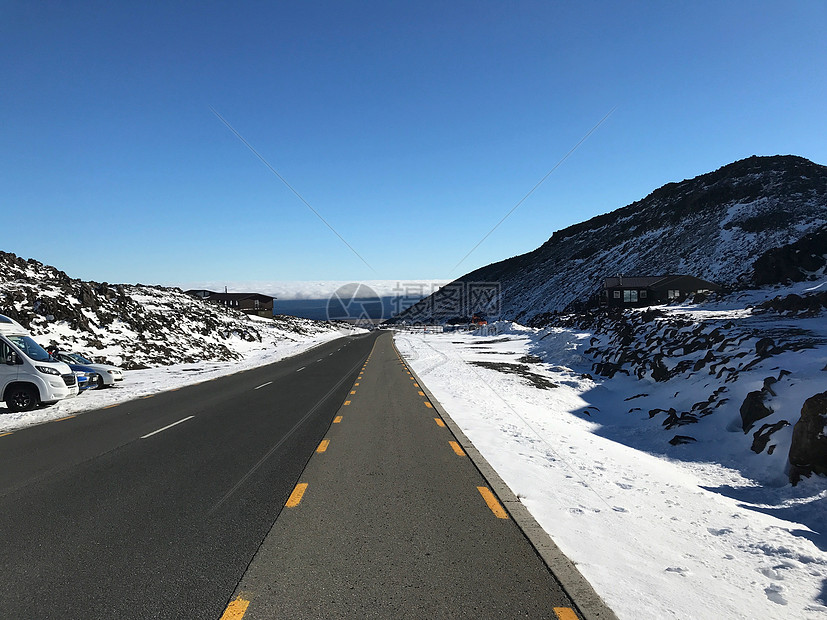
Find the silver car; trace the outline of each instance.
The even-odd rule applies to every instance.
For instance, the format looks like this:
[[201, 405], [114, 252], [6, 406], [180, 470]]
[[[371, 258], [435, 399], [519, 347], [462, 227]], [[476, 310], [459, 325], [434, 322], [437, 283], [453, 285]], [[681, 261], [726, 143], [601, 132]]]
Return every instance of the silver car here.
[[95, 389], [112, 386], [116, 383], [123, 380], [123, 372], [118, 368], [114, 366], [94, 363], [81, 355], [77, 353], [68, 353], [58, 352], [56, 355], [57, 359], [68, 364], [85, 366], [84, 371], [88, 372], [91, 386]]

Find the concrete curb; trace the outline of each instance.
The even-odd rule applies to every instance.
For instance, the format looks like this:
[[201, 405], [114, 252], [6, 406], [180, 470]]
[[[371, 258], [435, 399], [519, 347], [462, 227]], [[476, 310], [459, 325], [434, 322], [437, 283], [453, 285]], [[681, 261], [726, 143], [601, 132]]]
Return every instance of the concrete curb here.
[[[517, 525], [524, 534], [576, 607], [579, 614], [584, 620], [617, 620], [616, 616], [579, 571], [571, 560], [563, 554], [548, 534], [539, 524], [451, 417], [406, 361], [406, 366], [435, 409], [440, 415], [459, 443]], [[404, 358], [392, 341], [393, 346], [399, 355]]]

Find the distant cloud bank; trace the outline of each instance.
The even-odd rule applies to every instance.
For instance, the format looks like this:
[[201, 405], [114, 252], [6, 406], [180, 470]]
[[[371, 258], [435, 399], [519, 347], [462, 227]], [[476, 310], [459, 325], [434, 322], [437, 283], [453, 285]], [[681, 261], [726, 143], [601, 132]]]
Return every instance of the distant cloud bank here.
[[298, 300], [327, 299], [343, 287], [349, 285], [360, 284], [368, 287], [381, 297], [423, 298], [451, 281], [443, 279], [422, 279], [420, 280], [375, 280], [353, 281], [200, 281], [184, 283], [179, 285], [184, 290], [203, 289], [221, 292], [226, 288], [230, 292], [255, 292], [275, 297], [281, 300]]

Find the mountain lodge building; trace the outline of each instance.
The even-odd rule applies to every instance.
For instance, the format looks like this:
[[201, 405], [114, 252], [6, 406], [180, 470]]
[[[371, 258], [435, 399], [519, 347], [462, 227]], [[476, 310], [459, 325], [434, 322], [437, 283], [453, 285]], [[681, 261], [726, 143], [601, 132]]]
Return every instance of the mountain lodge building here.
[[606, 278], [600, 296], [600, 305], [612, 307], [640, 307], [667, 303], [676, 299], [682, 299], [696, 293], [716, 292], [722, 290], [719, 285], [688, 275], [634, 276], [630, 277], [619, 275]]
[[241, 311], [247, 314], [251, 314], [264, 317], [273, 317], [274, 297], [269, 296], [257, 293], [230, 293], [226, 292], [222, 293], [205, 290], [188, 290], [186, 293], [198, 298]]

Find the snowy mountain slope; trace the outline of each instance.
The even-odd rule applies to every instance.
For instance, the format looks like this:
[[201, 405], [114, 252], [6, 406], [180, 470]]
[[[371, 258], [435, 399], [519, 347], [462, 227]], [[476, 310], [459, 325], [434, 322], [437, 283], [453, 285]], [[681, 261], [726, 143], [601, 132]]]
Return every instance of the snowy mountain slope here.
[[[796, 156], [750, 157], [687, 181], [667, 184], [636, 203], [554, 233], [546, 243], [532, 252], [483, 267], [458, 279], [462, 282], [498, 282], [501, 288], [501, 318], [525, 322], [539, 313], [561, 310], [573, 302], [585, 301], [599, 290], [604, 278], [620, 273], [630, 275], [690, 274], [730, 287], [748, 287], [754, 284], [753, 263], [767, 251], [792, 244], [827, 225], [827, 168]], [[430, 321], [432, 304], [438, 307], [442, 296], [447, 295], [448, 287], [399, 315], [398, 319]]]
[[0, 252], [0, 313], [14, 318], [30, 330], [41, 345], [55, 344], [61, 349], [78, 351], [95, 360], [135, 369], [209, 360], [218, 361], [238, 360], [254, 350], [270, 349], [283, 343], [295, 342], [335, 331], [335, 327], [308, 320], [280, 316], [273, 320], [254, 317], [190, 297], [178, 289], [139, 285], [112, 285], [73, 279], [63, 272], [32, 259], [26, 260], [9, 253]]

